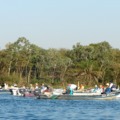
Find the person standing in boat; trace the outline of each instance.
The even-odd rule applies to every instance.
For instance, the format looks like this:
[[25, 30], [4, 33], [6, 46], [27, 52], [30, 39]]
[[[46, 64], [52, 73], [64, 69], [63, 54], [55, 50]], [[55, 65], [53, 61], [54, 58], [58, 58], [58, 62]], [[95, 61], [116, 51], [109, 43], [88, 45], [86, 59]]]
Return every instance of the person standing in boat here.
[[111, 90], [112, 92], [117, 90], [117, 87], [114, 83], [113, 86], [112, 85]]
[[111, 92], [112, 92], [117, 90], [117, 86], [112, 82], [111, 81], [109, 86], [111, 90]]
[[18, 84], [14, 84], [12, 88], [12, 94], [16, 96], [17, 95], [19, 95], [19, 89], [17, 85]]
[[10, 89], [9, 88], [7, 83], [4, 83], [4, 89], [6, 90]]
[[109, 85], [109, 88], [112, 88], [113, 84], [112, 80]]

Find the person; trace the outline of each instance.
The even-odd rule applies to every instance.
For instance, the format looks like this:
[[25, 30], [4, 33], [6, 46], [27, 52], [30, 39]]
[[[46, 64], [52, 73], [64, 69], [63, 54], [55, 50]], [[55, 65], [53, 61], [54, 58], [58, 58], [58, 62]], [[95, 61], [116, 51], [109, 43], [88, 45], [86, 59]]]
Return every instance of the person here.
[[38, 83], [35, 84], [35, 89], [36, 89], [40, 88], [38, 87]]
[[77, 88], [77, 85], [73, 84], [69, 84], [70, 88], [74, 90], [78, 89]]
[[14, 84], [12, 88], [12, 94], [16, 96], [17, 95], [19, 94], [19, 89], [17, 85], [18, 84]]
[[30, 91], [34, 91], [34, 88], [32, 84], [30, 84]]
[[99, 89], [99, 90], [101, 94], [104, 93], [104, 86], [100, 84]]
[[84, 91], [84, 85], [82, 84], [80, 84], [80, 88], [79, 89], [80, 91]]
[[70, 93], [68, 94], [73, 95], [73, 88], [70, 87]]
[[109, 94], [111, 91], [110, 85], [111, 84], [107, 83], [106, 84], [105, 94]]
[[48, 89], [47, 88], [44, 84], [45, 83], [42, 83], [41, 88], [41, 93], [45, 93], [43, 92]]
[[71, 87], [71, 84], [68, 84], [66, 91], [66, 94], [72, 95], [73, 93], [73, 88], [75, 87]]
[[24, 85], [20, 88], [25, 89], [26, 89], [25, 85]]
[[7, 88], [9, 88], [7, 83], [4, 83], [4, 89], [7, 90], [9, 89]]
[[118, 90], [117, 89], [117, 87], [114, 83], [111, 87], [111, 92]]
[[48, 85], [44, 85], [44, 83], [42, 83], [41, 89], [41, 93], [49, 97], [52, 96], [53, 89], [51, 89], [53, 88]]
[[96, 93], [96, 91], [97, 93], [99, 89], [97, 85], [95, 85], [94, 89], [91, 90], [91, 91]]
[[113, 82], [110, 82], [109, 87], [110, 88], [112, 88], [113, 84]]
[[77, 89], [77, 85], [73, 84], [68, 84], [67, 88], [66, 93], [72, 95], [75, 89], [76, 91]]
[[68, 87], [70, 96], [71, 95], [72, 95], [75, 89], [76, 91], [77, 89], [77, 85], [73, 84], [69, 84]]

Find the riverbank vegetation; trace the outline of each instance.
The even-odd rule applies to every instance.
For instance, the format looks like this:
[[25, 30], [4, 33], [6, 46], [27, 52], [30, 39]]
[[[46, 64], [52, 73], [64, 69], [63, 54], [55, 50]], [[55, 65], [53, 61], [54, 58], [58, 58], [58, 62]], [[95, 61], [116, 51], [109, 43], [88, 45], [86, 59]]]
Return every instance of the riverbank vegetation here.
[[0, 51], [0, 84], [2, 84], [6, 81], [9, 85], [10, 84], [16, 83], [20, 85], [25, 84], [36, 83], [43, 83], [43, 82], [48, 84], [64, 86], [69, 83], [73, 83], [77, 84], [78, 81], [88, 86], [91, 86], [97, 84], [106, 84], [106, 82], [108, 82], [112, 81], [117, 84], [120, 84], [120, 50], [112, 48], [109, 43], [105, 41], [98, 43], [94, 44], [94, 43], [87, 45], [89, 46], [84, 46], [77, 42], [75, 46], [74, 44], [72, 49], [55, 49], [51, 48], [46, 50], [36, 45], [30, 43], [26, 38], [22, 37], [15, 41], [17, 42], [7, 44], [5, 49], [1, 50]]

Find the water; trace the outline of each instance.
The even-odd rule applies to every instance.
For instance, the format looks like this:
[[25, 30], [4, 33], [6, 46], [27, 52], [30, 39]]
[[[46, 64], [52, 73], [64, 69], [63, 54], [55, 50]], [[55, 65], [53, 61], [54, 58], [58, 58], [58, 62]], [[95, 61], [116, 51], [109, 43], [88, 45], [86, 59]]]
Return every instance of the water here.
[[0, 120], [120, 120], [120, 99], [116, 100], [40, 100], [33, 98], [29, 98], [19, 97], [13, 96], [9, 94], [0, 94]]

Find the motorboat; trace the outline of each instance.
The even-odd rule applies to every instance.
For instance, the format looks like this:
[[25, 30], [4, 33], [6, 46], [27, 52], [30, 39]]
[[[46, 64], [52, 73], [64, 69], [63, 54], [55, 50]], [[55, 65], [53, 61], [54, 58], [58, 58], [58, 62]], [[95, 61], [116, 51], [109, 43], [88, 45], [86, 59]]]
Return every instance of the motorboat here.
[[120, 97], [120, 92], [112, 92], [108, 94], [103, 93], [105, 94], [97, 93], [86, 93], [82, 92], [80, 93], [73, 93], [73, 95], [67, 94], [53, 95], [55, 94], [49, 95], [50, 96], [43, 94], [39, 94], [41, 95], [37, 96], [37, 99], [59, 99], [63, 100], [61, 99], [66, 100], [92, 100], [93, 99], [100, 100], [104, 99], [102, 100], [107, 100], [114, 99]]

